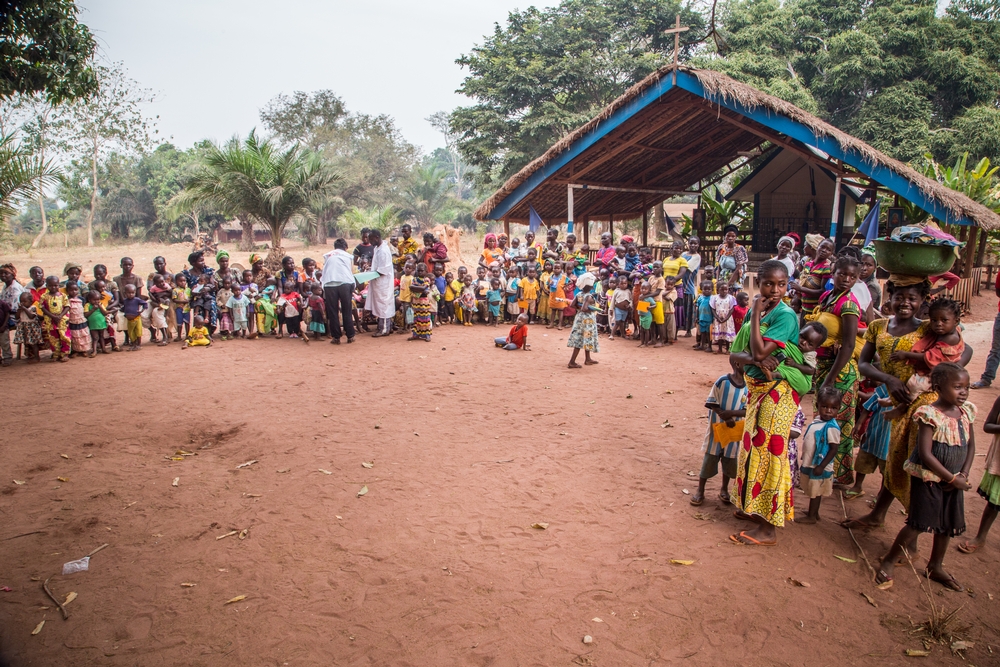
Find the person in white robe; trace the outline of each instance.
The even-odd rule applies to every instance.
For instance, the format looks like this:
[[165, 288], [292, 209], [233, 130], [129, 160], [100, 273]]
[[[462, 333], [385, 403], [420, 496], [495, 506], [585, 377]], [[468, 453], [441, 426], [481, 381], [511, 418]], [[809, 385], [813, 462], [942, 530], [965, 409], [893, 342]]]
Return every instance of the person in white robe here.
[[383, 241], [379, 232], [372, 229], [369, 233], [370, 243], [375, 247], [370, 270], [380, 273], [379, 277], [369, 282], [368, 293], [365, 304], [365, 309], [371, 312], [378, 321], [378, 329], [374, 337], [385, 336], [391, 334], [391, 323], [395, 313], [394, 276], [394, 270], [391, 250], [387, 242]]

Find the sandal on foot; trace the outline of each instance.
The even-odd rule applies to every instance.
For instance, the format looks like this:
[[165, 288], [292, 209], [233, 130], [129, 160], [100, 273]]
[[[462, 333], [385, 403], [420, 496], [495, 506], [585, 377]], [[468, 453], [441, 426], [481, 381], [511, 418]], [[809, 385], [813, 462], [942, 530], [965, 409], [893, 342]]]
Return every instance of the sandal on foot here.
[[853, 489], [844, 491], [844, 496], [846, 500], [850, 500], [862, 497], [866, 495], [866, 492], [863, 490], [859, 491], [855, 491]]
[[749, 546], [774, 546], [777, 544], [776, 540], [769, 542], [762, 542], [748, 535], [746, 531], [741, 531], [738, 536], [736, 535], [730, 535], [729, 539], [734, 543]]
[[719, 495], [719, 500], [727, 505], [733, 504], [732, 503], [730, 496], [727, 492], [721, 491]]
[[700, 497], [696, 495], [690, 499], [690, 504], [693, 506], [701, 506], [704, 501], [704, 496]]
[[877, 588], [884, 591], [890, 589], [893, 585], [894, 582], [892, 577], [886, 573], [881, 569], [876, 573], [875, 580], [876, 589]]
[[968, 541], [958, 544], [957, 549], [961, 552], [967, 554], [973, 554], [981, 548], [981, 545], [970, 544]]

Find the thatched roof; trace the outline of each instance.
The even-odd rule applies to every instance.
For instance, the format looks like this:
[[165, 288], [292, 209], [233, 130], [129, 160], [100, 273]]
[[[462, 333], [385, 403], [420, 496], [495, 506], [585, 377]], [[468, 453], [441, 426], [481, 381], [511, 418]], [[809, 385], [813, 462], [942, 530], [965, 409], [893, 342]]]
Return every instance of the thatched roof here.
[[975, 224], [986, 230], [1000, 229], [1000, 216], [984, 206], [922, 174], [788, 102], [762, 92], [718, 72], [678, 66], [676, 86], [672, 82], [673, 65], [662, 68], [630, 88], [587, 123], [563, 137], [546, 152], [517, 172], [473, 213], [478, 220], [500, 219], [527, 220], [529, 202], [547, 223], [566, 219], [566, 185], [572, 183], [633, 188], [636, 192], [576, 190], [574, 218], [638, 215], [651, 204], [711, 176], [766, 140], [803, 153], [809, 159], [817, 159], [804, 148], [813, 146], [835, 157], [937, 217], [951, 223]]

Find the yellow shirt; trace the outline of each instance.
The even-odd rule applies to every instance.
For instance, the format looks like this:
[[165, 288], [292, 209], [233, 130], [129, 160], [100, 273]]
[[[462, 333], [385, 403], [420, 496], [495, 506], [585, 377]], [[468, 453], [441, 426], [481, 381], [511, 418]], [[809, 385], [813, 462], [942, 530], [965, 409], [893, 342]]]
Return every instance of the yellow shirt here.
[[[446, 300], [454, 300], [458, 298], [461, 294], [464, 286], [460, 281], [456, 279], [446, 286]], [[447, 295], [449, 290], [453, 293], [451, 299], [448, 299]]]
[[538, 298], [538, 290], [539, 288], [538, 281], [530, 278], [525, 278], [520, 281], [520, 285], [522, 292], [522, 298], [525, 300], [533, 300]]
[[453, 288], [451, 283], [446, 282], [446, 286], [445, 291], [443, 295], [446, 302], [454, 301], [456, 294]]
[[399, 292], [399, 301], [409, 303], [411, 300], [411, 295], [410, 286], [413, 280], [413, 276], [404, 274], [400, 279]]
[[662, 260], [664, 277], [677, 276], [682, 268], [687, 269], [689, 266], [687, 261], [684, 257], [672, 258], [667, 258]]
[[545, 271], [541, 273], [539, 280], [540, 288], [543, 291], [547, 291], [547, 286], [551, 277], [551, 272]]
[[188, 341], [196, 341], [207, 340], [209, 336], [209, 332], [208, 328], [204, 326], [200, 327], [191, 326], [187, 337]]
[[665, 284], [665, 279], [661, 276], [651, 276], [648, 280], [651, 292], [657, 292], [659, 289], [659, 293], [654, 297], [657, 302], [663, 301], [663, 291]]
[[677, 297], [676, 285], [671, 289], [669, 289], [662, 294], [663, 300], [664, 314], [675, 313], [675, 301]]

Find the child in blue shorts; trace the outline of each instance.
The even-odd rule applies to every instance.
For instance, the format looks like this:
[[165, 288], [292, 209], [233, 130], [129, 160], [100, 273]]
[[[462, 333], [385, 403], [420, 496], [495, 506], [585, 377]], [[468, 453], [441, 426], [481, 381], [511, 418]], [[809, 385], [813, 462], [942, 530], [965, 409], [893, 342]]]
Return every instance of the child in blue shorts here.
[[711, 303], [711, 297], [713, 289], [713, 285], [711, 281], [707, 280], [703, 280], [700, 285], [701, 294], [697, 299], [695, 307], [698, 317], [698, 325], [699, 333], [696, 345], [694, 347], [695, 350], [705, 350], [712, 353], [712, 345], [710, 335], [710, 330], [712, 322], [714, 318]]

